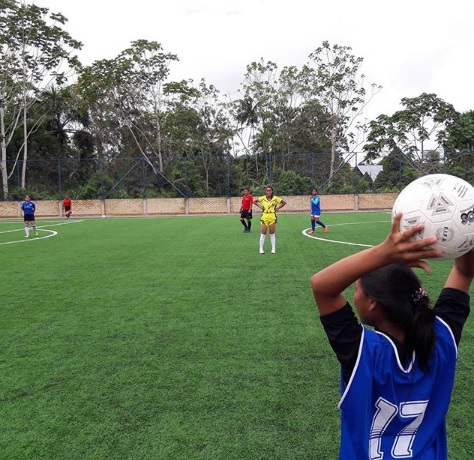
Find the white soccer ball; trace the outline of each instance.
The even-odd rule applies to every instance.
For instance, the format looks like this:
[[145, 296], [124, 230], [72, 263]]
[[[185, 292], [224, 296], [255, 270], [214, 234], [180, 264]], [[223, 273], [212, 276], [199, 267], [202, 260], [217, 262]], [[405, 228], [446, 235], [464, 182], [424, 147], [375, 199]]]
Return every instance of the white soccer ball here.
[[400, 224], [400, 231], [403, 231], [419, 223], [424, 223], [424, 230], [416, 235], [413, 239], [420, 239], [435, 236], [439, 240], [432, 248], [443, 249], [443, 254], [435, 260], [442, 260], [453, 259], [467, 253], [474, 245], [474, 187], [464, 180], [455, 176], [444, 174], [432, 174], [418, 178], [406, 186], [397, 197], [392, 210], [392, 220], [397, 213], [402, 212], [403, 214]]

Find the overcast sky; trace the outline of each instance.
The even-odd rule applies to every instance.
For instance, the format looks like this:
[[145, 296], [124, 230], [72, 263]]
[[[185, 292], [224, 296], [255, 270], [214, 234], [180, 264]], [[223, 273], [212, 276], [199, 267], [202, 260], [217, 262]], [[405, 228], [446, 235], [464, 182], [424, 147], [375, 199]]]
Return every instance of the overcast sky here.
[[130, 0], [35, 0], [36, 4], [61, 13], [69, 19], [65, 27], [72, 37], [84, 43], [79, 57], [86, 66], [96, 60], [114, 58], [135, 40], [144, 39], [160, 42], [165, 52], [177, 54], [180, 62], [172, 65], [170, 79], [193, 79], [196, 83], [203, 78], [223, 93], [234, 94], [243, 78], [247, 64], [261, 59], [274, 61], [280, 68], [293, 65], [300, 67], [308, 61], [308, 56], [327, 39], [330, 43], [351, 47], [353, 55], [364, 58], [362, 69], [368, 83], [375, 83], [384, 87], [367, 109], [365, 115], [369, 121], [382, 113], [389, 115], [400, 108], [400, 98], [417, 96], [424, 92], [434, 93], [462, 112], [474, 109], [474, 92], [472, 88], [474, 37], [474, 0], [398, 0], [394, 2], [377, 0]]

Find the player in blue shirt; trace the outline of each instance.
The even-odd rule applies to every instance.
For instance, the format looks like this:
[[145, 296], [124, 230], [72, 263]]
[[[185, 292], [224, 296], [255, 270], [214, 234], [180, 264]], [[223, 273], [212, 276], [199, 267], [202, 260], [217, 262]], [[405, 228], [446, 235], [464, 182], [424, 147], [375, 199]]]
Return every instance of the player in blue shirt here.
[[36, 236], [38, 236], [38, 233], [36, 229], [35, 220], [35, 212], [36, 208], [35, 204], [27, 194], [21, 204], [21, 208], [24, 214], [25, 237], [28, 238], [30, 233], [30, 226], [31, 226]]
[[[345, 460], [379, 459], [447, 460], [446, 418], [454, 382], [457, 350], [463, 327], [470, 311], [469, 292], [474, 275], [474, 249], [455, 260], [434, 308], [430, 308], [428, 296], [410, 266], [430, 271], [429, 265], [421, 259], [437, 257], [442, 251], [427, 248], [435, 242], [436, 237], [413, 241], [412, 237], [423, 229], [422, 223], [403, 232], [399, 231], [401, 213], [394, 218], [391, 231], [387, 238], [378, 245], [345, 258], [316, 273], [311, 280], [313, 292], [325, 331], [341, 365], [341, 440], [339, 458]], [[371, 328], [363, 327], [358, 321], [342, 292], [355, 282], [354, 304], [361, 322]]]
[[320, 208], [320, 198], [317, 189], [313, 189], [312, 191], [310, 203], [311, 205], [311, 226], [312, 230], [309, 233], [313, 234], [315, 231], [315, 225], [316, 223], [322, 227], [323, 227], [324, 232], [327, 232], [328, 230], [327, 226], [320, 220], [321, 209]]

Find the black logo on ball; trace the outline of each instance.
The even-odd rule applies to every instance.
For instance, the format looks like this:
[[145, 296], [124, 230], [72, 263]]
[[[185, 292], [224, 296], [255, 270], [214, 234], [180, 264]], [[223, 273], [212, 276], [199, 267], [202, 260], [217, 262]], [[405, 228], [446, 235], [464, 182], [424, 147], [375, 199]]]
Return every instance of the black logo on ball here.
[[464, 225], [469, 225], [473, 223], [474, 223], [474, 207], [473, 209], [467, 212], [463, 212], [461, 215], [461, 223]]

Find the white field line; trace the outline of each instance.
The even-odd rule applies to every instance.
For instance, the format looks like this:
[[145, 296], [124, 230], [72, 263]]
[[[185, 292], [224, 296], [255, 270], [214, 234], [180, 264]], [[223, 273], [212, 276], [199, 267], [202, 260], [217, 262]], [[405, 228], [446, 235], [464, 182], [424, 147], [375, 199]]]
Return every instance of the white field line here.
[[[48, 230], [49, 227], [54, 227], [64, 225], [69, 225], [77, 223], [83, 222], [83, 220], [74, 220], [74, 221], [55, 223], [47, 226], [46, 229], [44, 225], [36, 227], [37, 231], [46, 232], [47, 234], [43, 236], [34, 237], [26, 238], [22, 240], [10, 241], [0, 243], [0, 246], [3, 245], [23, 243], [27, 243], [29, 242], [43, 240], [57, 235], [59, 233], [53, 230]], [[24, 228], [23, 227], [16, 229], [12, 230], [0, 231], [0, 234], [3, 234], [17, 232], [24, 232]]]
[[[306, 233], [312, 229], [309, 228], [302, 230], [303, 236], [317, 240], [339, 244], [350, 245], [354, 246], [367, 247], [373, 247], [373, 245], [364, 244], [352, 242], [342, 241], [325, 238], [318, 237], [313, 234]], [[373, 221], [369, 222], [360, 222], [344, 223], [331, 225], [327, 225], [329, 229], [336, 226], [357, 225], [371, 224], [376, 223], [386, 223], [391, 221]], [[321, 230], [322, 232], [322, 227]]]

